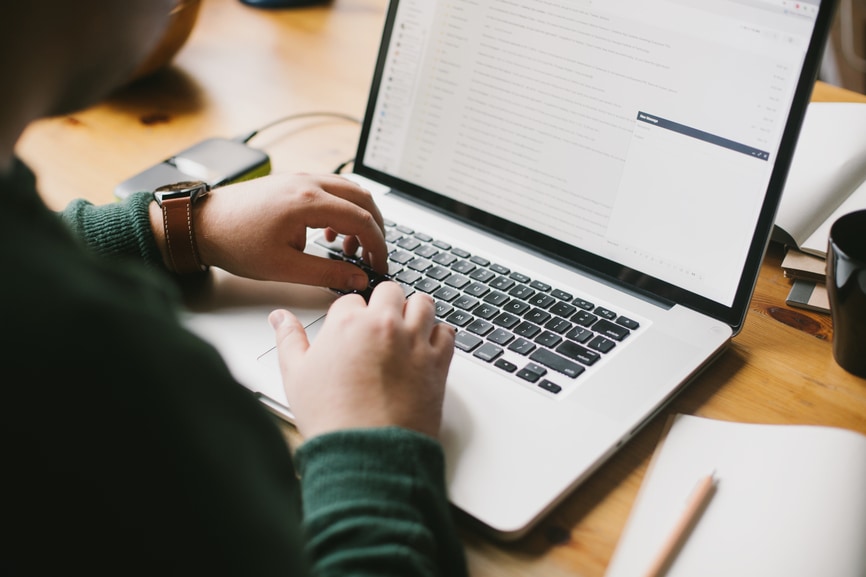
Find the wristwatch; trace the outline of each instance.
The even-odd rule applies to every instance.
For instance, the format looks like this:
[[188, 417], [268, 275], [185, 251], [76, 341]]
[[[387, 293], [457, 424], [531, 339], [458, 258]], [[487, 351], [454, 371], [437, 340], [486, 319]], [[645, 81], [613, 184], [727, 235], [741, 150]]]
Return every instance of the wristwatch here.
[[210, 190], [210, 186], [204, 181], [183, 181], [158, 187], [153, 193], [154, 198], [162, 210], [165, 239], [171, 269], [178, 274], [186, 274], [204, 272], [209, 268], [202, 264], [198, 252], [194, 230], [193, 207], [195, 203], [206, 196]]

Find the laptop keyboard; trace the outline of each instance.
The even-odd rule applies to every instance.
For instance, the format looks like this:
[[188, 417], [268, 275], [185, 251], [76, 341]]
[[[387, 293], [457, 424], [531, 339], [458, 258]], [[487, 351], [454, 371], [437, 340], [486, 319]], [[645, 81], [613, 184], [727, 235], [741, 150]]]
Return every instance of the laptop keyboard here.
[[346, 260], [360, 266], [370, 277], [369, 288], [359, 292], [366, 300], [376, 285], [385, 280], [392, 280], [401, 284], [407, 297], [417, 291], [430, 294], [435, 301], [437, 318], [457, 329], [455, 345], [460, 352], [509, 374], [521, 381], [555, 396], [577, 381], [587, 370], [615, 352], [620, 344], [640, 327], [637, 321], [566, 290], [552, 286], [443, 241], [391, 221], [386, 221], [386, 240], [389, 252], [389, 272], [384, 276], [372, 270], [356, 255], [347, 255], [342, 250], [342, 238], [328, 243], [322, 235], [313, 242], [326, 250], [330, 258]]

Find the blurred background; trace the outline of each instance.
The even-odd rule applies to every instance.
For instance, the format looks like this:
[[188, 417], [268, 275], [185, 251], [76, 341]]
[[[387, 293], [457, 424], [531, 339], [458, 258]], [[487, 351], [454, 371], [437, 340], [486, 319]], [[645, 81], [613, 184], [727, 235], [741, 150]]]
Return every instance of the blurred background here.
[[861, 93], [866, 95], [866, 0], [840, 0], [830, 41], [826, 51], [820, 77], [825, 82]]

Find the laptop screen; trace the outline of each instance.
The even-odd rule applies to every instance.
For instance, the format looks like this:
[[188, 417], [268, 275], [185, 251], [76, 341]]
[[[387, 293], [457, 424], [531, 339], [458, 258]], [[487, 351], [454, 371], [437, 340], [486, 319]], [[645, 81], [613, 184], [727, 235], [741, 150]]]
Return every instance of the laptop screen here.
[[831, 13], [827, 0], [392, 0], [357, 157], [356, 172], [501, 234], [656, 295], [703, 310], [736, 326], [741, 322], [752, 291], [817, 68]]

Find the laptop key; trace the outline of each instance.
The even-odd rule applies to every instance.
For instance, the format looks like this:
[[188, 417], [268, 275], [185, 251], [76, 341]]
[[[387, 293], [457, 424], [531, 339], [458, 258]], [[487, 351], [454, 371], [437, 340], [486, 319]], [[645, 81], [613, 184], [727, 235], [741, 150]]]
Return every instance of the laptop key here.
[[482, 344], [483, 340], [479, 337], [465, 331], [459, 331], [455, 337], [455, 347], [466, 352], [470, 352]]
[[436, 300], [435, 304], [435, 313], [437, 318], [442, 318], [450, 314], [455, 308], [446, 302]]
[[574, 325], [570, 322], [562, 318], [558, 317], [554, 317], [549, 321], [545, 324], [545, 328], [550, 330], [559, 334], [563, 334], [570, 330]]
[[449, 302], [453, 300], [460, 294], [459, 291], [449, 287], [442, 287], [433, 294], [437, 298]]
[[492, 323], [482, 319], [476, 319], [466, 326], [466, 330], [480, 336], [485, 336], [494, 329]]
[[542, 377], [547, 374], [547, 370], [543, 367], [535, 363], [528, 363], [527, 366], [520, 370], [517, 374], [518, 377], [533, 383], [537, 382]]
[[514, 315], [522, 316], [530, 307], [527, 303], [517, 300], [512, 300], [503, 306], [503, 310]]
[[415, 290], [429, 294], [434, 292], [439, 289], [441, 285], [435, 281], [431, 279], [423, 279], [414, 284]]
[[613, 320], [617, 317], [616, 313], [606, 308], [599, 306], [593, 312], [599, 316], [609, 320]]
[[405, 269], [398, 274], [396, 279], [407, 284], [413, 284], [418, 280], [422, 278], [421, 273], [407, 269]]
[[503, 329], [496, 329], [486, 336], [488, 340], [497, 344], [504, 346], [511, 342], [515, 337], [509, 332]]
[[460, 258], [469, 258], [472, 254], [465, 250], [460, 248], [455, 247], [451, 249], [451, 252], [455, 255]]
[[538, 347], [535, 344], [528, 340], [523, 338], [518, 338], [508, 346], [508, 350], [515, 352], [524, 356], [529, 354]]
[[516, 328], [512, 329], [514, 333], [520, 336], [528, 338], [532, 338], [536, 335], [541, 331], [540, 327], [528, 321], [525, 321], [519, 324]]
[[521, 319], [518, 317], [507, 312], [502, 312], [501, 314], [493, 318], [493, 323], [499, 326], [506, 328], [510, 328], [517, 324]]
[[488, 320], [494, 317], [500, 313], [499, 309], [491, 305], [483, 303], [478, 306], [471, 311], [476, 316]]
[[537, 343], [548, 348], [552, 348], [559, 344], [563, 340], [562, 337], [557, 334], [550, 331], [544, 331], [534, 339]]
[[482, 345], [474, 351], [473, 356], [478, 358], [487, 362], [492, 362], [504, 353], [502, 348], [492, 343], [489, 342]]
[[443, 266], [449, 266], [459, 259], [456, 256], [450, 253], [443, 252], [432, 257], [433, 261]]
[[603, 353], [607, 353], [611, 350], [616, 346], [615, 342], [600, 335], [597, 335], [593, 340], [589, 342], [587, 346], [591, 348], [599, 351]]
[[524, 315], [524, 319], [539, 325], [543, 324], [549, 320], [552, 316], [551, 314], [541, 309], [537, 308], [534, 308], [528, 312]]
[[474, 282], [468, 286], [463, 289], [466, 293], [476, 297], [482, 297], [490, 292], [490, 288], [486, 285], [480, 282]]
[[496, 276], [495, 274], [489, 270], [480, 268], [472, 272], [469, 276], [472, 279], [483, 283], [487, 283]]
[[575, 378], [585, 371], [585, 367], [582, 366], [543, 348], [539, 348], [532, 353], [529, 358], [534, 361], [549, 368], [565, 375], [571, 378]]
[[561, 392], [562, 387], [546, 379], [542, 379], [538, 384], [538, 387], [548, 391], [555, 394]]
[[639, 328], [640, 324], [638, 322], [623, 316], [619, 316], [615, 322], [631, 330], [635, 330]]
[[467, 277], [460, 274], [453, 274], [446, 278], [444, 282], [448, 285], [455, 288], [460, 289], [462, 288], [471, 282]]
[[421, 242], [414, 238], [410, 237], [404, 237], [396, 243], [399, 247], [407, 251], [413, 251], [421, 245]]
[[501, 290], [507, 290], [514, 286], [516, 282], [509, 278], [505, 276], [499, 276], [494, 279], [489, 283], [491, 287]]
[[488, 303], [495, 306], [501, 306], [509, 300], [508, 296], [498, 291], [492, 291], [483, 297], [484, 302]]
[[457, 310], [449, 315], [446, 319], [447, 322], [456, 326], [462, 327], [468, 324], [473, 320], [473, 316], [468, 313], [467, 311]]
[[507, 372], [512, 373], [517, 370], [517, 365], [514, 364], [505, 359], [500, 358], [495, 361], [494, 366], [503, 370]]
[[610, 322], [609, 320], [601, 319], [593, 326], [593, 330], [598, 333], [617, 341], [621, 341], [629, 335], [631, 331], [624, 326]]
[[581, 326], [588, 327], [598, 320], [598, 317], [584, 310], [581, 310], [571, 317], [571, 320]]
[[551, 306], [556, 300], [555, 298], [548, 294], [540, 292], [535, 295], [532, 298], [528, 299], [529, 303], [539, 308], [545, 309]]
[[571, 359], [576, 360], [586, 366], [591, 366], [601, 358], [598, 352], [592, 351], [569, 340], [564, 340], [556, 349], [557, 352]]
[[450, 267], [455, 271], [459, 273], [466, 274], [470, 273], [476, 269], [476, 265], [475, 265], [468, 261], [457, 261]]
[[469, 295], [461, 295], [451, 303], [456, 307], [466, 310], [470, 310], [477, 306], [480, 301], [476, 298]]
[[578, 326], [567, 332], [565, 336], [569, 339], [578, 343], [584, 343], [591, 339], [595, 335], [592, 331], [583, 327]]
[[440, 281], [446, 278], [452, 274], [451, 271], [441, 266], [435, 266], [431, 268], [426, 270], [425, 273], [428, 276], [436, 280]]
[[536, 291], [532, 289], [525, 285], [519, 284], [509, 290], [508, 294], [517, 299], [526, 300], [530, 299], [534, 295]]
[[563, 301], [567, 302], [572, 300], [573, 296], [569, 293], [566, 292], [559, 289], [552, 289], [551, 295]]
[[550, 313], [560, 317], [569, 317], [576, 312], [576, 307], [572, 305], [565, 302], [560, 301], [552, 306], [548, 309]]
[[423, 258], [431, 258], [436, 255], [439, 251], [435, 247], [431, 245], [422, 245], [414, 251], [417, 255]]

